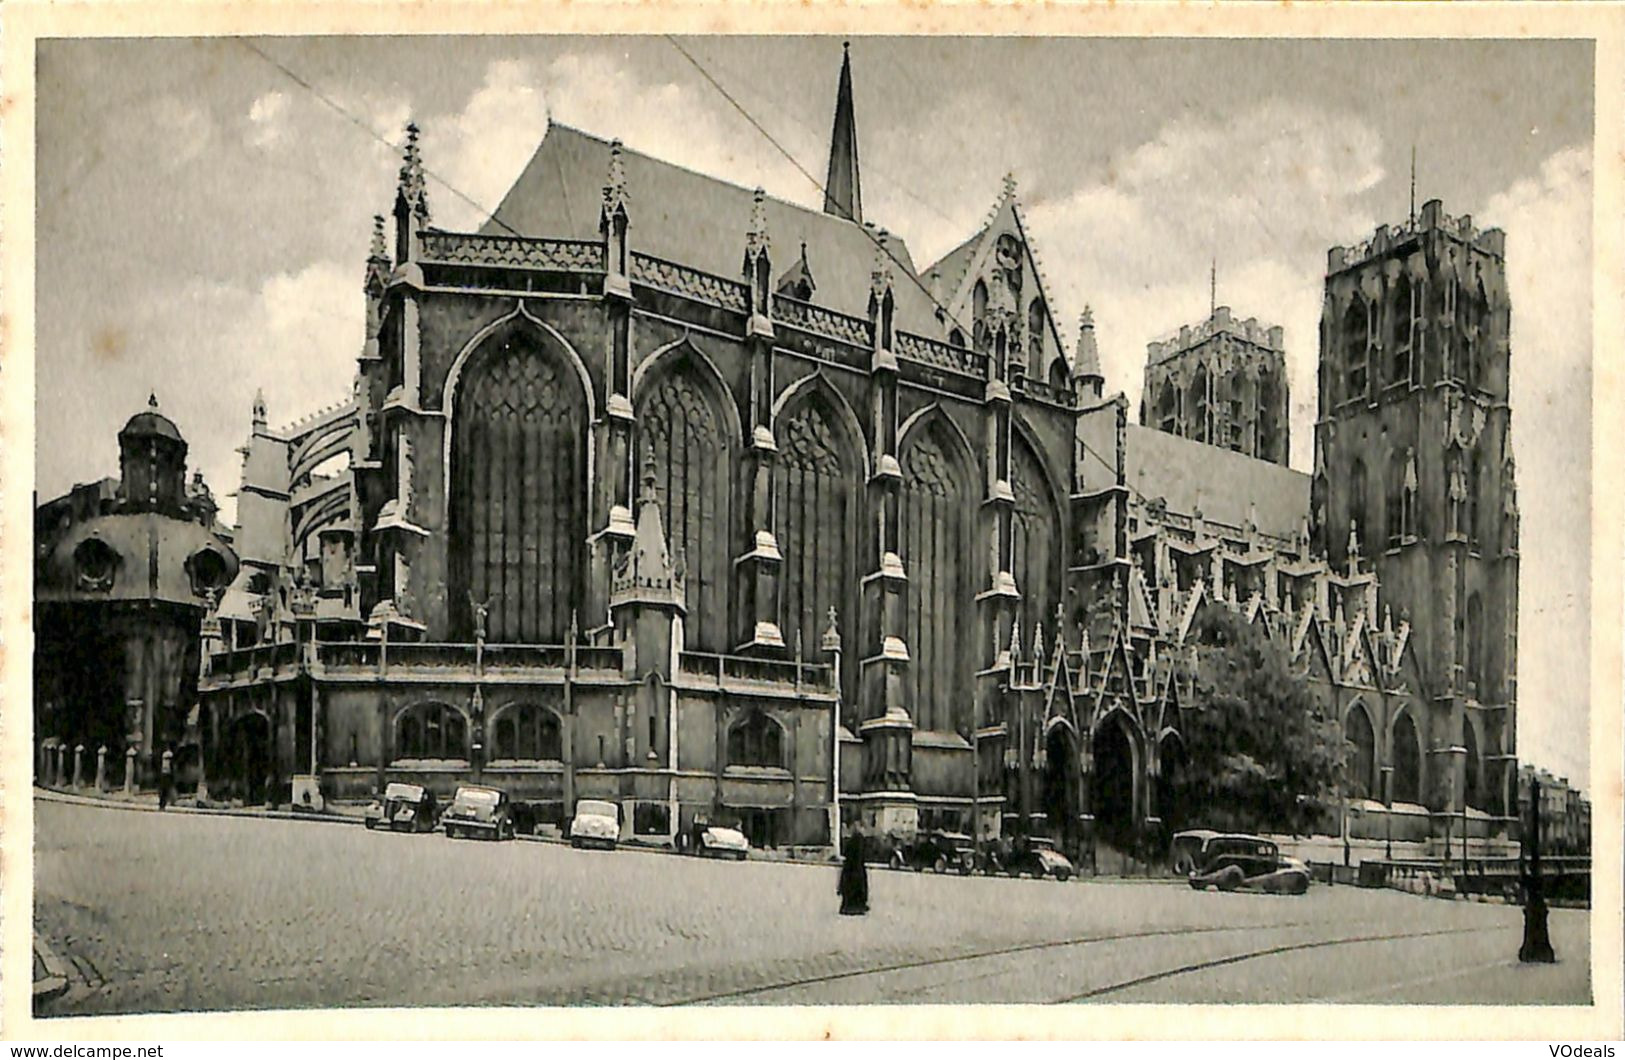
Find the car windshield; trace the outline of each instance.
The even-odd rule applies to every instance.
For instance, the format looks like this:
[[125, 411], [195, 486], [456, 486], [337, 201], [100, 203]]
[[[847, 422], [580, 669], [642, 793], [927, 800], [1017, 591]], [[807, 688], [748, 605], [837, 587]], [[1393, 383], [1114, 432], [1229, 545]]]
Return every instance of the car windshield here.
[[391, 783], [386, 788], [384, 798], [388, 800], [403, 800], [413, 802], [421, 801], [425, 791], [419, 786], [400, 783]]
[[486, 806], [494, 806], [499, 800], [500, 794], [494, 790], [475, 788], [460, 788], [457, 794], [457, 800], [463, 802]]
[[618, 808], [612, 803], [593, 800], [583, 800], [577, 804], [577, 811], [578, 815], [599, 816], [618, 818]]

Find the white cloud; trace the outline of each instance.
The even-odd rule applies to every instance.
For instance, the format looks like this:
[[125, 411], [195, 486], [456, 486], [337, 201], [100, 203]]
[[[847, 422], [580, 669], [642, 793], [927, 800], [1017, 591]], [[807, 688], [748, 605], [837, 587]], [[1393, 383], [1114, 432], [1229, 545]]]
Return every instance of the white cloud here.
[[459, 113], [426, 124], [423, 136], [425, 165], [478, 207], [433, 182], [429, 190], [436, 223], [452, 229], [476, 229], [485, 219], [485, 211], [493, 210], [534, 152], [546, 129], [546, 98], [531, 63], [505, 59], [489, 64], [483, 82]]
[[1054, 301], [1070, 314], [1093, 304], [1108, 389], [1122, 390], [1137, 407], [1147, 343], [1206, 317], [1209, 306], [1209, 271], [1217, 258], [1219, 303], [1284, 329], [1293, 397], [1293, 465], [1306, 469], [1311, 462], [1321, 282], [1327, 246], [1368, 234], [1377, 223], [1359, 199], [1383, 178], [1381, 137], [1365, 122], [1292, 103], [1270, 101], [1229, 119], [1205, 123], [1187, 117], [1165, 125], [1153, 139], [1113, 158], [1097, 178], [1063, 196], [1034, 202], [1027, 212], [1036, 241], [1045, 249]]
[[1537, 177], [1520, 181], [1486, 201], [1481, 221], [1506, 230], [1508, 280], [1512, 304], [1512, 409], [1519, 480], [1522, 541], [1520, 580], [1520, 756], [1583, 783], [1588, 767], [1589, 733], [1573, 719], [1588, 717], [1588, 683], [1573, 676], [1584, 673], [1590, 617], [1591, 388], [1592, 370], [1591, 156], [1588, 148], [1569, 148], [1549, 156]]
[[[762, 186], [777, 197], [815, 207], [822, 205], [822, 193], [739, 115], [725, 107], [708, 84], [645, 83], [633, 69], [601, 55], [571, 55], [558, 58], [546, 71], [548, 101], [554, 119], [600, 135], [619, 138], [630, 148], [745, 186]], [[820, 140], [815, 150], [805, 130], [779, 129], [774, 136], [809, 169], [827, 147]]]
[[274, 91], [257, 97], [250, 107], [249, 116], [250, 126], [247, 133], [247, 141], [251, 146], [264, 149], [273, 146], [285, 137], [289, 129], [289, 98], [284, 92]]
[[[254, 288], [195, 279], [175, 294], [173, 300], [132, 323], [127, 371], [143, 379], [170, 379], [172, 392], [158, 394], [167, 414], [175, 418], [188, 439], [192, 459], [220, 499], [228, 522], [235, 516], [235, 503], [224, 496], [239, 485], [241, 466], [236, 450], [245, 441], [255, 390], [264, 390], [273, 429], [349, 397], [364, 333], [364, 308], [359, 275], [351, 264], [322, 260], [294, 272], [273, 275]], [[116, 390], [124, 394], [140, 388], [138, 383]], [[214, 370], [221, 364], [235, 366], [228, 372]]]

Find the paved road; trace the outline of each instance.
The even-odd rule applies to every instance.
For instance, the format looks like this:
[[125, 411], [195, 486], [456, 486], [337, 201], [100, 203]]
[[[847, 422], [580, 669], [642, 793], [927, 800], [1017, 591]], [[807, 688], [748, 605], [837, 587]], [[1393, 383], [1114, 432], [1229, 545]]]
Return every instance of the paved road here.
[[77, 982], [51, 1014], [385, 1005], [952, 1003], [1292, 1001], [1329, 1000], [1359, 1003], [1587, 1003], [1589, 914], [1559, 909], [1551, 915], [1559, 965], [1525, 968], [1511, 964], [1521, 932], [1516, 908], [1317, 886], [1305, 897], [1203, 894], [1169, 884], [1026, 881], [872, 872], [870, 917], [838, 917], [834, 868], [761, 862], [721, 863], [636, 852], [578, 852], [555, 844], [454, 842], [437, 835], [386, 835], [344, 825], [139, 812], [36, 800], [36, 929], [75, 966]]

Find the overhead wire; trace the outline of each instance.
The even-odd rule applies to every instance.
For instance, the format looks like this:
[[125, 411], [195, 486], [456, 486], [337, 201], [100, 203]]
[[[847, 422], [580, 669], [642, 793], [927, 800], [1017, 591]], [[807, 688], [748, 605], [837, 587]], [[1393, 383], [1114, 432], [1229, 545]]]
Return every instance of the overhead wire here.
[[[330, 109], [363, 131], [372, 139], [393, 150], [399, 149], [400, 145], [380, 134], [367, 122], [347, 109], [252, 41], [245, 38], [233, 38], [236, 42], [279, 71]], [[420, 163], [423, 173], [456, 197], [475, 209], [484, 217], [517, 237], [523, 237], [521, 233], [496, 216], [493, 212], [464, 192], [438, 173]]]
[[[392, 149], [398, 149], [399, 145], [380, 134], [369, 124], [251, 41], [237, 37], [237, 42], [377, 142]], [[787, 149], [686, 49], [672, 35], [667, 35], [668, 42], [777, 150], [819, 191], [826, 191], [825, 186]], [[951, 312], [892, 250], [865, 226], [858, 226], [860, 231], [908, 277], [946, 318], [959, 324]], [[516, 237], [522, 234], [439, 174], [425, 166], [423, 172], [458, 198]], [[1079, 447], [1112, 474], [1116, 474], [1116, 466], [1084, 442], [1078, 441]], [[1125, 481], [1123, 485], [1144, 504], [1149, 499], [1132, 484]]]
[[[817, 189], [827, 195], [827, 188], [786, 148], [715, 78], [697, 58], [682, 45], [674, 35], [666, 34], [665, 38], [729, 104], [801, 173]], [[915, 273], [913, 267], [903, 261], [865, 225], [857, 225], [858, 229], [883, 253], [887, 256], [946, 318], [963, 329], [963, 325]]]

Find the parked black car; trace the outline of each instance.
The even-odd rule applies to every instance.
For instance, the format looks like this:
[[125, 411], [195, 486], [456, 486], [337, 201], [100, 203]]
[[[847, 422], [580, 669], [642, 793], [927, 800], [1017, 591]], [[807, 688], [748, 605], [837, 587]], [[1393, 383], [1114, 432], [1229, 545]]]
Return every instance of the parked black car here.
[[1303, 894], [1309, 890], [1309, 870], [1300, 860], [1280, 854], [1278, 846], [1272, 841], [1253, 835], [1231, 834], [1208, 838], [1195, 857], [1195, 866], [1189, 876], [1190, 887], [1199, 890], [1213, 888], [1223, 891], [1258, 891], [1268, 893]]
[[480, 837], [498, 840], [514, 838], [516, 831], [512, 810], [512, 804], [505, 792], [494, 788], [466, 785], [461, 785], [441, 819], [446, 833], [449, 838], [468, 837]]
[[367, 829], [385, 828], [392, 831], [425, 832], [434, 831], [438, 823], [438, 808], [433, 793], [418, 785], [396, 782], [387, 785], [382, 797], [373, 801], [366, 809], [364, 819]]

